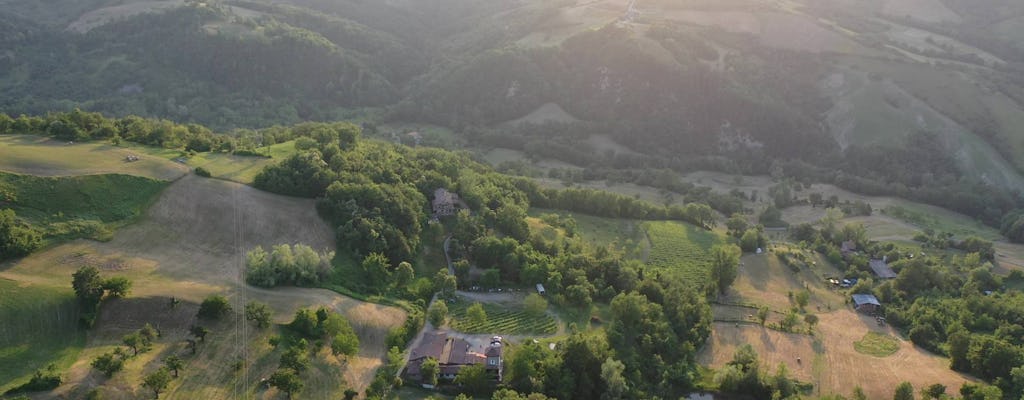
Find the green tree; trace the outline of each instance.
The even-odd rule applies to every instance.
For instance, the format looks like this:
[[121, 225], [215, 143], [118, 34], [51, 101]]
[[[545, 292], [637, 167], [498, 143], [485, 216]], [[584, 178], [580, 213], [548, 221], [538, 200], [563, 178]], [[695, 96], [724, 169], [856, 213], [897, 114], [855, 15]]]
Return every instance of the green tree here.
[[232, 309], [228, 301], [224, 296], [218, 295], [211, 295], [204, 299], [200, 306], [198, 313], [198, 317], [208, 319], [219, 319], [230, 313]]
[[945, 394], [946, 386], [938, 383], [929, 386], [921, 390], [922, 396], [931, 399], [940, 400]]
[[205, 337], [211, 332], [207, 328], [197, 325], [190, 327], [190, 334], [197, 338], [201, 341], [205, 341]]
[[142, 336], [137, 332], [133, 332], [122, 337], [122, 343], [133, 351], [133, 355], [138, 355], [139, 351], [145, 349], [145, 342]]
[[400, 288], [404, 288], [412, 282], [415, 278], [415, 273], [412, 265], [408, 262], [402, 261], [398, 266], [395, 273], [395, 283], [396, 287]]
[[740, 246], [743, 252], [755, 252], [761, 245], [762, 237], [760, 233], [757, 229], [747, 229], [742, 235], [740, 239]]
[[801, 290], [795, 294], [794, 299], [800, 309], [803, 310], [807, 305], [809, 301], [810, 296], [810, 292], [807, 290]]
[[350, 330], [351, 331], [344, 332], [334, 336], [331, 343], [331, 350], [333, 355], [337, 356], [341, 355], [352, 356], [358, 352], [360, 342], [355, 332]]
[[166, 389], [172, 379], [170, 374], [166, 368], [162, 367], [156, 371], [146, 376], [143, 381], [143, 386], [150, 389], [154, 392], [154, 398], [159, 398], [159, 394]]
[[304, 385], [301, 379], [295, 371], [287, 368], [281, 368], [274, 372], [268, 380], [269, 385], [278, 389], [286, 394], [287, 398], [291, 399], [293, 395], [301, 391]]
[[499, 270], [495, 268], [489, 268], [484, 271], [481, 277], [480, 282], [482, 286], [489, 289], [491, 288], [495, 288], [501, 285], [501, 275]]
[[893, 400], [914, 400], [915, 398], [913, 386], [908, 382], [904, 381], [898, 385], [895, 389]]
[[296, 312], [292, 322], [289, 325], [290, 328], [307, 338], [314, 338], [319, 336], [319, 327], [320, 321], [315, 311], [311, 309], [299, 309]]
[[438, 382], [438, 377], [440, 370], [438, 362], [434, 357], [429, 357], [423, 361], [420, 367], [423, 383], [434, 386], [436, 386]]
[[627, 383], [623, 373], [625, 370], [625, 365], [621, 362], [609, 356], [601, 366], [601, 378], [605, 385], [605, 392], [601, 395], [601, 400], [618, 400], [623, 398], [627, 390]]
[[447, 316], [449, 311], [447, 306], [444, 300], [437, 300], [431, 304], [428, 310], [428, 318], [431, 323], [434, 327], [440, 327], [444, 322]]
[[110, 377], [115, 373], [123, 369], [124, 360], [113, 353], [104, 353], [91, 362], [91, 366], [105, 375], [105, 376]]
[[738, 213], [734, 213], [726, 222], [726, 226], [728, 230], [728, 234], [734, 237], [739, 238], [746, 232], [749, 227], [749, 223], [744, 215]]
[[718, 290], [721, 294], [725, 294], [728, 288], [736, 279], [740, 253], [740, 249], [734, 245], [718, 245], [711, 249], [712, 256], [711, 277]]
[[483, 364], [474, 364], [474, 365], [463, 367], [459, 372], [455, 379], [455, 383], [462, 386], [465, 392], [470, 395], [476, 397], [481, 397], [486, 395], [493, 387], [490, 376], [487, 372]]
[[854, 387], [853, 394], [853, 400], [867, 400], [867, 397], [865, 393], [859, 385]]
[[[30, 228], [21, 226], [16, 217], [15, 211], [10, 209], [0, 209], [0, 261], [29, 254], [41, 245], [41, 237], [39, 233]], [[0, 204], [8, 200], [8, 195], [0, 190]]]
[[786, 315], [780, 323], [782, 329], [788, 332], [792, 331], [794, 327], [798, 324], [800, 320], [799, 316], [794, 312], [792, 311], [786, 314]]
[[769, 315], [770, 311], [769, 307], [765, 306], [763, 306], [758, 309], [757, 313], [757, 317], [761, 325], [764, 326]]
[[244, 307], [244, 312], [246, 320], [254, 322], [258, 328], [265, 328], [270, 326], [272, 313], [268, 305], [257, 301], [251, 301]]
[[440, 294], [440, 298], [445, 299], [450, 299], [454, 298], [457, 287], [457, 282], [456, 277], [449, 274], [447, 270], [442, 270], [437, 273], [434, 282], [436, 289]]
[[117, 297], [126, 297], [130, 292], [132, 282], [128, 279], [124, 277], [112, 277], [103, 281], [102, 288], [107, 291], [110, 296]]
[[466, 311], [467, 317], [472, 324], [477, 325], [483, 325], [487, 323], [488, 316], [482, 304], [480, 303], [475, 303], [468, 307]]
[[536, 317], [543, 316], [547, 310], [548, 304], [547, 300], [542, 296], [537, 293], [531, 293], [524, 299], [524, 307], [526, 312], [531, 315]]
[[87, 266], [78, 269], [73, 275], [72, 285], [77, 297], [84, 304], [95, 304], [103, 297], [103, 281], [100, 277], [98, 268]]
[[390, 282], [390, 262], [384, 254], [380, 253], [372, 253], [362, 260], [361, 266], [364, 276], [364, 281], [378, 292], [383, 289], [387, 282]]
[[813, 330], [814, 326], [819, 322], [819, 317], [813, 314], [808, 314], [804, 316], [804, 321], [808, 326], [808, 330], [809, 332]]
[[184, 368], [184, 363], [182, 359], [176, 355], [171, 355], [164, 359], [164, 363], [167, 369], [173, 372], [175, 378], [178, 377], [179, 371]]

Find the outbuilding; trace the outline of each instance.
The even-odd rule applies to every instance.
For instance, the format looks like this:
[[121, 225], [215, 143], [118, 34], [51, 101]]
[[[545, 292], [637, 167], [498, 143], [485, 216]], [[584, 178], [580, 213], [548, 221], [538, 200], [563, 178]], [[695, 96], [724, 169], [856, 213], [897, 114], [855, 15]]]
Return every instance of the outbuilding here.
[[877, 298], [873, 295], [867, 294], [854, 294], [852, 297], [855, 310], [867, 314], [874, 314], [880, 309], [881, 305]]

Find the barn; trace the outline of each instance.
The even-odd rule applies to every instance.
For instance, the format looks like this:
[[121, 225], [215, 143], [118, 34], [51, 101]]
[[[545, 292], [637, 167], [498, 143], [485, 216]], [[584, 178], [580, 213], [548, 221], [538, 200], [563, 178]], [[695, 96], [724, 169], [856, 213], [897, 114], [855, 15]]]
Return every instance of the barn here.
[[855, 310], [867, 314], [875, 314], [881, 307], [881, 305], [877, 298], [873, 295], [867, 294], [854, 294], [852, 297]]

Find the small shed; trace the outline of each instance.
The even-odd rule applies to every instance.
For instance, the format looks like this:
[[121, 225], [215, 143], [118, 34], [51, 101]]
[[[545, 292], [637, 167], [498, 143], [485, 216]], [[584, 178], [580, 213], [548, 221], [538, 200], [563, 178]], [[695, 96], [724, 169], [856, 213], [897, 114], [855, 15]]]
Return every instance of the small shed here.
[[881, 304], [874, 295], [866, 294], [854, 294], [852, 297], [854, 303], [854, 307], [857, 311], [868, 314], [872, 314], [877, 312], [881, 306]]
[[536, 283], [536, 288], [537, 292], [541, 295], [543, 295], [546, 293], [545, 290], [544, 286], [542, 284], [538, 283], [537, 285]]
[[870, 267], [877, 276], [882, 279], [892, 279], [897, 277], [897, 275], [888, 265], [885, 259], [871, 259], [869, 263]]

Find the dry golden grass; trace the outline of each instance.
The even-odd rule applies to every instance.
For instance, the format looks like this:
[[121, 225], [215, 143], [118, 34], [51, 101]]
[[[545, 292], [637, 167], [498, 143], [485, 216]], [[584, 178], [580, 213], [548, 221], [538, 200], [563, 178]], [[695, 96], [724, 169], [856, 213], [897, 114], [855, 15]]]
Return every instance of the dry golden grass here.
[[[348, 317], [361, 341], [360, 353], [343, 363], [322, 353], [308, 377], [306, 394], [312, 398], [338, 398], [345, 387], [363, 390], [386, 355], [385, 340], [388, 331], [404, 322], [406, 315], [401, 309], [360, 302], [327, 290], [294, 288], [260, 289], [241, 284], [244, 253], [256, 245], [268, 246], [280, 243], [304, 243], [323, 250], [334, 250], [333, 232], [317, 215], [312, 201], [273, 195], [239, 184], [189, 175], [171, 185], [140, 221], [117, 232], [109, 243], [81, 240], [40, 251], [1, 270], [0, 277], [28, 283], [65, 287], [70, 284], [71, 274], [81, 266], [96, 266], [104, 276], [121, 275], [134, 281], [130, 297], [106, 303], [95, 328], [89, 333], [85, 350], [66, 375], [66, 383], [55, 393], [72, 399], [92, 387], [101, 386], [107, 399], [146, 399], [152, 394], [138, 389], [141, 377], [158, 367], [159, 360], [173, 352], [182, 353], [188, 327], [193, 323], [197, 303], [210, 294], [225, 294], [237, 312], [249, 301], [257, 300], [271, 305], [276, 323], [287, 323], [299, 308], [327, 306]], [[173, 383], [168, 398], [234, 399], [249, 398], [282, 398], [276, 391], [257, 389], [256, 382], [269, 376], [277, 366], [278, 356], [266, 343], [268, 332], [257, 331], [236, 315], [230, 320], [211, 326], [211, 338], [196, 357], [187, 359], [191, 370]], [[117, 345], [121, 336], [150, 322], [166, 333], [154, 350], [131, 361], [125, 371], [108, 380], [90, 369], [89, 361]], [[169, 309], [170, 296], [183, 300], [177, 309]], [[231, 364], [244, 360], [245, 367], [236, 371]]]
[[[786, 294], [808, 288], [812, 294], [807, 310], [820, 318], [813, 336], [783, 333], [758, 326], [726, 322], [714, 323], [712, 336], [699, 354], [698, 359], [702, 364], [717, 368], [730, 361], [737, 348], [749, 342], [758, 353], [763, 363], [773, 371], [778, 363], [784, 363], [797, 379], [814, 383], [816, 395], [834, 393], [850, 395], [853, 381], [862, 386], [869, 398], [890, 398], [894, 387], [902, 381], [910, 381], [916, 388], [938, 383], [954, 388], [971, 379], [948, 369], [948, 360], [914, 347], [909, 341], [899, 340], [899, 348], [893, 355], [883, 358], [857, 353], [853, 343], [862, 340], [869, 331], [899, 338], [899, 333], [889, 326], [879, 326], [872, 317], [854, 312], [845, 301], [845, 295], [827, 288], [821, 277], [836, 274], [836, 270], [818, 256], [817, 266], [794, 274], [772, 254], [743, 256], [739, 277], [723, 300], [767, 305], [775, 311], [785, 311], [793, 306]], [[716, 318], [742, 318], [745, 311], [731, 307], [715, 307]], [[772, 315], [772, 321], [780, 316]]]

